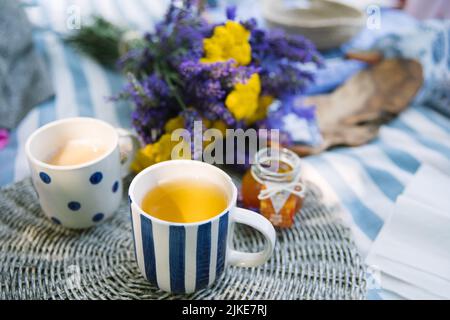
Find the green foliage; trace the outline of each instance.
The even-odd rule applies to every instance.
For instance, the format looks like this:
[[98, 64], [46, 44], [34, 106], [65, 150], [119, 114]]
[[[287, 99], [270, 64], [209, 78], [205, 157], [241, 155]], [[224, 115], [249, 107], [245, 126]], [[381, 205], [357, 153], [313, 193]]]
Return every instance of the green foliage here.
[[115, 65], [121, 54], [119, 47], [123, 36], [127, 30], [119, 27], [111, 23], [99, 16], [93, 16], [91, 24], [84, 26], [79, 30], [65, 39], [69, 43], [82, 52], [90, 56], [103, 65], [109, 68], [115, 68]]

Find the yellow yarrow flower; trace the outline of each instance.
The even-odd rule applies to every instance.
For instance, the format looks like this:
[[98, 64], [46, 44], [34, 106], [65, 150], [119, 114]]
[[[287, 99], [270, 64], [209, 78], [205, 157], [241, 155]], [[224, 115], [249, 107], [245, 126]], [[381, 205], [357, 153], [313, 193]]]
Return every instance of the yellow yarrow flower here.
[[212, 37], [203, 40], [203, 46], [205, 57], [200, 60], [203, 63], [211, 63], [222, 62], [234, 59], [238, 65], [246, 66], [251, 62], [251, 47], [249, 42], [250, 32], [246, 29], [241, 24], [234, 21], [228, 21], [223, 25], [215, 27]]
[[226, 133], [227, 126], [225, 122], [222, 120], [215, 120], [212, 125], [212, 128], [217, 129], [222, 133], [223, 137], [225, 137]]
[[170, 133], [177, 129], [185, 127], [184, 126], [184, 120], [182, 116], [178, 116], [173, 118], [172, 118], [169, 120], [167, 122], [164, 127], [164, 129], [166, 133]]
[[229, 94], [226, 98], [225, 104], [230, 111], [237, 120], [248, 119], [252, 117], [256, 111], [258, 107], [258, 101], [261, 89], [260, 76], [255, 72], [246, 83], [237, 83], [234, 89]]
[[[166, 133], [162, 135], [158, 141], [152, 144], [149, 144], [142, 148], [138, 150], [133, 161], [131, 165], [131, 169], [135, 172], [139, 172], [148, 167], [156, 163], [164, 161], [171, 160], [172, 152], [173, 148], [180, 142], [178, 141], [172, 141], [171, 138], [172, 132], [177, 129], [184, 127], [184, 119], [180, 116], [170, 119], [166, 124], [164, 128]], [[179, 157], [185, 159], [190, 159], [190, 154], [185, 155], [183, 154]]]
[[205, 118], [202, 119], [203, 127], [207, 129], [211, 127], [212, 123], [212, 121]]
[[269, 95], [263, 95], [259, 97], [258, 102], [258, 106], [254, 114], [248, 118], [246, 120], [247, 125], [250, 125], [267, 117], [268, 110], [270, 106], [273, 102], [274, 101], [274, 97]]
[[156, 163], [167, 160], [170, 160], [171, 156], [172, 145], [170, 140], [171, 136], [170, 132], [162, 135], [158, 141], [152, 144], [149, 144], [137, 151], [133, 162], [131, 165], [131, 169], [136, 172], [139, 172], [148, 167]]
[[[189, 150], [188, 142], [184, 141], [171, 141], [171, 133], [164, 133], [158, 141], [152, 144], [149, 144], [142, 148], [138, 150], [133, 161], [131, 165], [132, 170], [137, 173], [150, 166], [157, 163], [169, 160], [172, 160], [172, 151], [175, 146], [179, 143], [184, 143], [185, 150]], [[191, 159], [190, 151], [188, 154], [182, 154], [176, 155], [176, 159]]]

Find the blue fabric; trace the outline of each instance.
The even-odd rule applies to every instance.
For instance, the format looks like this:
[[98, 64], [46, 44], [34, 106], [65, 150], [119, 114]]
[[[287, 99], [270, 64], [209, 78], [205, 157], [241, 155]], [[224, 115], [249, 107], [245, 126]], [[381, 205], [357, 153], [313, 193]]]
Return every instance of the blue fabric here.
[[430, 21], [418, 22], [411, 28], [406, 31], [394, 32], [378, 40], [374, 47], [382, 51], [388, 57], [403, 57], [416, 59], [422, 64], [424, 76], [424, 84], [420, 92], [417, 97], [416, 102], [427, 105], [450, 117], [450, 20], [428, 20]]
[[305, 95], [314, 95], [331, 92], [332, 91], [352, 76], [367, 67], [367, 64], [363, 62], [354, 60], [346, 60], [341, 58], [326, 60], [325, 68], [317, 70], [315, 74], [315, 82], [306, 90]]

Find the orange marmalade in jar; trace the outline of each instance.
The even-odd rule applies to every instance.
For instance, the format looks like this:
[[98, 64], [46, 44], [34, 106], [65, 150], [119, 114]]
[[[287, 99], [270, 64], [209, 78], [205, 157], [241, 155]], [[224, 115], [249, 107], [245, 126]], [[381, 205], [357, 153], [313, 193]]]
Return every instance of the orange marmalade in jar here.
[[262, 215], [271, 221], [274, 226], [284, 228], [292, 226], [295, 214], [301, 209], [303, 202], [305, 192], [305, 188], [300, 178], [300, 158], [293, 152], [284, 148], [280, 149], [276, 148], [266, 148], [261, 150], [256, 154], [254, 163], [244, 176], [242, 182], [242, 200], [245, 207], [249, 208], [258, 209]]

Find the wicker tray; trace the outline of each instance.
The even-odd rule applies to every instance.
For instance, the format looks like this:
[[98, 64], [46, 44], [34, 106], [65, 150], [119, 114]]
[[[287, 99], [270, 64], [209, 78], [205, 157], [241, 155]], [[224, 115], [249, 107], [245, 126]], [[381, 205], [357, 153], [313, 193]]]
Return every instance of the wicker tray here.
[[[230, 299], [364, 299], [366, 292], [365, 268], [350, 235], [350, 231], [339, 219], [339, 206], [322, 204], [320, 191], [311, 183], [307, 183], [309, 188], [303, 210], [296, 218], [295, 224], [291, 229], [277, 231], [277, 244], [272, 258], [265, 265], [255, 268], [229, 267], [223, 276], [210, 287], [188, 296], [176, 296], [160, 291], [151, 285], [140, 275], [134, 256], [130, 220], [127, 201], [125, 196], [118, 213], [110, 220], [94, 228], [82, 231], [72, 231], [53, 224], [43, 215], [30, 180], [26, 179], [13, 185], [0, 189], [0, 299]], [[238, 225], [234, 243], [239, 250], [254, 251], [263, 246], [263, 239], [257, 231]]]

